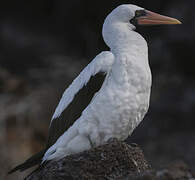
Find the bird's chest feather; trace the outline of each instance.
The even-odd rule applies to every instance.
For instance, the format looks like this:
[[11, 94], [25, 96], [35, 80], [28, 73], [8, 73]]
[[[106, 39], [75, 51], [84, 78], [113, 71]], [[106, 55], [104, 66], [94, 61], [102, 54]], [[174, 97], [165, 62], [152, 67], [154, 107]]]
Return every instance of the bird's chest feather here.
[[98, 134], [104, 134], [100, 136], [103, 137], [116, 137], [120, 139], [125, 139], [134, 129], [140, 122], [147, 111], [149, 102], [150, 88], [151, 83], [148, 77], [149, 77], [147, 70], [137, 64], [132, 64], [126, 61], [124, 61], [121, 63], [113, 65], [112, 69], [109, 73], [101, 89], [95, 96], [89, 106], [85, 112], [86, 117], [83, 119], [88, 119], [88, 123], [90, 121], [93, 127], [97, 129]]
[[[149, 66], [147, 62], [140, 58], [136, 56], [134, 61], [132, 56], [131, 55], [131, 59], [127, 56], [122, 56], [121, 58], [120, 56], [120, 61], [117, 61], [113, 66], [112, 70], [109, 75], [109, 77], [107, 81], [108, 84], [107, 89], [109, 95], [109, 93], [124, 105], [123, 106], [123, 107], [128, 106], [132, 109], [133, 107], [136, 108], [146, 98], [142, 96], [150, 94], [151, 82], [151, 74]], [[109, 90], [113, 92], [114, 93], [110, 93]], [[111, 101], [114, 103], [115, 105], [115, 101]], [[145, 100], [148, 101], [148, 99]]]
[[125, 60], [120, 63], [116, 64], [116, 69], [113, 65], [113, 68], [105, 82], [107, 84], [103, 88], [104, 93], [102, 93], [102, 104], [105, 105], [98, 108], [102, 109], [102, 118], [106, 119], [103, 125], [104, 126], [113, 130], [117, 134], [118, 134], [122, 137], [128, 136], [139, 123], [147, 111], [148, 110], [150, 93], [151, 81], [151, 75], [150, 70], [148, 65], [143, 66], [138, 63], [127, 62], [129, 60]]

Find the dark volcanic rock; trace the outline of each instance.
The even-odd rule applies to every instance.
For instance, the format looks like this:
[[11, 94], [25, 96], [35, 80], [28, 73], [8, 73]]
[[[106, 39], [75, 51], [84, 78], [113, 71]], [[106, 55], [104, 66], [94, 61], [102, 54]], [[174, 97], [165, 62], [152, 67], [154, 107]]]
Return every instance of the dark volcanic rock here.
[[156, 176], [160, 179], [173, 180], [194, 180], [194, 178], [192, 176], [190, 169], [184, 162], [180, 161], [176, 161], [176, 162], [171, 163], [165, 168], [156, 172]]
[[122, 179], [126, 176], [130, 174], [138, 173], [142, 173], [150, 169], [150, 167], [145, 159], [141, 149], [135, 145], [128, 145], [123, 142], [118, 142], [117, 140], [113, 140], [113, 141], [107, 144], [98, 147], [91, 150], [80, 153], [73, 155], [68, 156], [60, 160], [52, 162], [53, 161], [49, 162], [42, 167], [38, 169], [26, 178], [26, 180], [38, 180], [40, 179], [45, 180], [49, 180], [56, 179], [54, 180], [71, 179], [89, 179], [93, 180], [98, 179], [98, 180], [103, 179]]
[[27, 177], [26, 176], [25, 180], [65, 180], [63, 179], [72, 180], [89, 180], [129, 180], [195, 180], [189, 168], [185, 163], [181, 161], [177, 161], [169, 164], [168, 166], [157, 171], [152, 169], [145, 159], [141, 149], [137, 145], [133, 144], [129, 145], [123, 142], [120, 142], [116, 140], [113, 140], [106, 144], [93, 149], [76, 154], [68, 156], [60, 160], [56, 161], [51, 161], [36, 170]]
[[156, 171], [147, 171], [143, 173], [135, 174], [127, 176], [124, 180], [195, 180], [195, 178], [193, 178], [193, 176], [189, 168], [184, 162], [180, 161], [176, 161], [176, 162], [171, 163], [166, 167], [160, 170]]

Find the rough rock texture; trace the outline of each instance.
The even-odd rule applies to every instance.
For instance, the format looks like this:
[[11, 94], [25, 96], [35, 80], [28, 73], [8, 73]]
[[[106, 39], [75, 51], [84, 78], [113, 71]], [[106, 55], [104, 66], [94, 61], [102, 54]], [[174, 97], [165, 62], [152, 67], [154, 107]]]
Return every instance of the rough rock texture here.
[[150, 169], [150, 167], [145, 159], [141, 149], [134, 144], [128, 145], [123, 142], [119, 142], [116, 140], [114, 140], [102, 146], [100, 146], [91, 150], [80, 153], [79, 154], [71, 155], [55, 162], [49, 162], [42, 167], [38, 169], [26, 178], [26, 180], [51, 180], [56, 179], [54, 180], [71, 179], [87, 179], [94, 180], [99, 179], [97, 180], [106, 179], [122, 179], [126, 176], [130, 174], [138, 173], [142, 173]]
[[171, 163], [166, 167], [160, 170], [156, 171], [152, 169], [145, 159], [141, 149], [135, 144], [128, 145], [124, 142], [120, 142], [114, 139], [104, 145], [94, 149], [66, 157], [60, 160], [53, 162], [51, 161], [36, 170], [29, 175], [25, 180], [78, 180], [76, 179], [83, 180], [142, 180], [195, 180], [188, 166], [182, 161], [178, 161]]
[[145, 173], [139, 173], [131, 175], [129, 175], [123, 180], [195, 180], [195, 179], [189, 168], [184, 162], [180, 161], [176, 161], [176, 162], [171, 163], [166, 167], [160, 170], [156, 171], [153, 170], [144, 172]]

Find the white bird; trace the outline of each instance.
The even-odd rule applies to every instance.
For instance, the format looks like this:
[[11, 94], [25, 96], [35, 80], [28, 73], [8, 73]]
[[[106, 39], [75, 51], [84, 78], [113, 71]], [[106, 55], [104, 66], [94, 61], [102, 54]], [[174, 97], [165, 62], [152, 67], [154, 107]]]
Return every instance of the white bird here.
[[105, 51], [96, 56], [93, 60], [79, 75], [65, 91], [55, 111], [50, 124], [48, 142], [46, 148], [33, 156], [22, 164], [10, 171], [10, 173], [18, 170], [22, 171], [34, 165], [39, 164], [45, 161], [59, 159], [71, 154], [80, 152], [105, 143], [111, 138], [116, 138], [120, 140], [125, 140], [133, 131], [143, 119], [147, 111], [149, 106], [151, 87], [151, 73], [148, 61], [148, 48], [145, 39], [138, 33], [134, 31], [137, 25], [181, 24], [178, 20], [166, 16], [162, 16], [135, 5], [128, 4], [121, 5], [115, 9], [107, 16], [103, 25], [103, 39], [111, 51]]

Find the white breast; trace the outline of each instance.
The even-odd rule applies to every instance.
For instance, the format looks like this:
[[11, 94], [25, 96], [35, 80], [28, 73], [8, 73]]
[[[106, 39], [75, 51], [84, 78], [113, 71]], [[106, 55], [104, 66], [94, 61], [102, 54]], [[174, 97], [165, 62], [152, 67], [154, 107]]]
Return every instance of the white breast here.
[[148, 64], [143, 65], [143, 63], [135, 63], [128, 59], [128, 56], [123, 54], [124, 55], [117, 57], [121, 59], [116, 61], [116, 62], [113, 66], [99, 93], [97, 93], [93, 100], [84, 112], [81, 118], [82, 133], [89, 134], [92, 141], [96, 143], [96, 145], [101, 144], [105, 142], [110, 138], [115, 137], [122, 140], [126, 139], [133, 131], [141, 121], [148, 109], [149, 105], [150, 92], [151, 84], [151, 75], [150, 70]]

